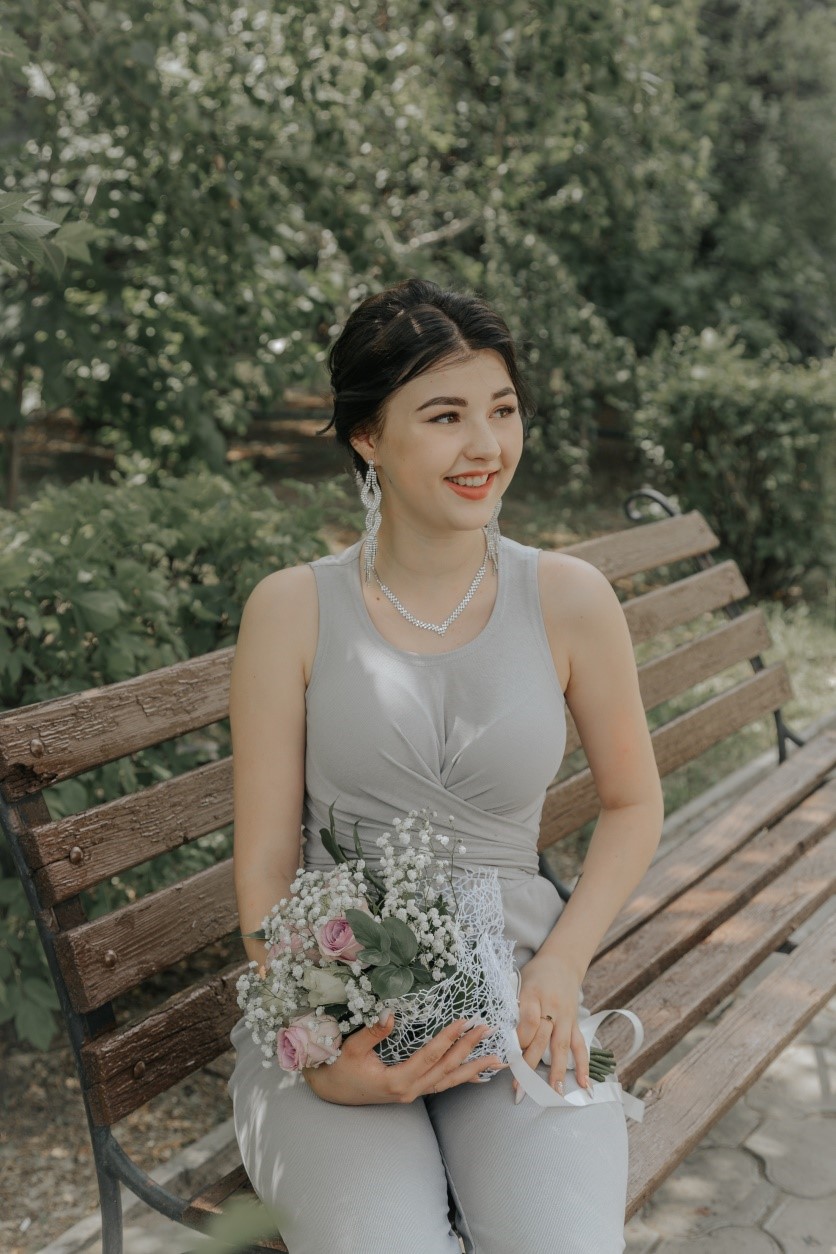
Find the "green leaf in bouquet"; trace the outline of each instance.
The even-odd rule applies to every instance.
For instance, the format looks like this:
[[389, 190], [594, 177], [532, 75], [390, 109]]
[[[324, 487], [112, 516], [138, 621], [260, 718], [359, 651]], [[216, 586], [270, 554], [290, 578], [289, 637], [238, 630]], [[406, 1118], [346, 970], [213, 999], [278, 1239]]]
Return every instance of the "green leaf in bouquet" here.
[[392, 952], [396, 960], [406, 966], [412, 962], [418, 951], [418, 941], [412, 929], [401, 919], [390, 916], [383, 920], [382, 925], [390, 935]]
[[416, 964], [409, 967], [412, 972], [414, 977], [415, 985], [421, 987], [427, 987], [432, 986], [435, 982], [430, 971], [429, 971], [422, 965]]
[[391, 938], [383, 925], [363, 911], [350, 908], [345, 911], [345, 916], [356, 939], [365, 947], [380, 950], [387, 954], [391, 947]]
[[319, 833], [323, 842], [325, 848], [336, 864], [347, 863], [350, 861], [337, 840], [334, 823], [333, 813], [335, 802], [333, 802], [329, 808], [329, 828], [322, 828]]
[[385, 999], [405, 996], [412, 990], [414, 982], [413, 972], [408, 968], [392, 965], [387, 965], [376, 969], [369, 978], [373, 989], [379, 997]]
[[384, 952], [376, 947], [369, 947], [360, 951], [358, 958], [362, 965], [367, 965], [382, 966], [391, 964], [391, 951]]

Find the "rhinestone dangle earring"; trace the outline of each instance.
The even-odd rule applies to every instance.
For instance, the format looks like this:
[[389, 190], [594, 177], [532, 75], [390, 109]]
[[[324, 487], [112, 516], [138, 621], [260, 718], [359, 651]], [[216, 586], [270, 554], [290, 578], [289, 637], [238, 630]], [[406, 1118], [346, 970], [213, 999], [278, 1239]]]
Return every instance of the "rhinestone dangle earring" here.
[[375, 469], [374, 462], [370, 460], [365, 480], [361, 488], [361, 501], [367, 511], [365, 523], [364, 573], [366, 583], [371, 582], [375, 564], [377, 548], [376, 536], [381, 523], [380, 504], [382, 495]]
[[501, 536], [497, 520], [502, 506], [502, 497], [497, 502], [490, 519], [485, 528], [488, 555], [493, 565], [494, 572], [498, 572], [499, 556], [499, 544]]

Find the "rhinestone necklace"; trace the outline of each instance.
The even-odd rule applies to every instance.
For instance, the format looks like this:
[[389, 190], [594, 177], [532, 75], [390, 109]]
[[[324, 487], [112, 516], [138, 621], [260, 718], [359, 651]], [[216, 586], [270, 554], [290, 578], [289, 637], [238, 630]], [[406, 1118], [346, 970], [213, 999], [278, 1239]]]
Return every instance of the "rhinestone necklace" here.
[[479, 586], [486, 572], [488, 559], [487, 546], [484, 559], [471, 584], [464, 598], [452, 613], [440, 624], [429, 623], [418, 618], [405, 608], [395, 594], [382, 582], [375, 568], [374, 570], [375, 578], [381, 590], [403, 618], [418, 628], [431, 631], [439, 635], [443, 636], [451, 624], [458, 618], [469, 603]]

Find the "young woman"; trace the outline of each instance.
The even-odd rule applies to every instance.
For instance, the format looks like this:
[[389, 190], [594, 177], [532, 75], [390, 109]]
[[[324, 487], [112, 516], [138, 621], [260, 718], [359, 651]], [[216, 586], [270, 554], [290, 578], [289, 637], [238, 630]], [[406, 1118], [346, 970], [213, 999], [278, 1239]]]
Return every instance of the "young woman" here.
[[[344, 552], [265, 576], [246, 601], [233, 665], [230, 710], [234, 752], [235, 882], [243, 932], [257, 931], [272, 905], [288, 894], [298, 866], [332, 867], [318, 834], [332, 801], [338, 838], [349, 845], [355, 818], [370, 866], [380, 859], [376, 839], [398, 815], [427, 806], [454, 822], [466, 852], [454, 864], [498, 867], [506, 927], [521, 975], [519, 1037], [525, 1061], [559, 1091], [588, 1083], [588, 1054], [577, 1020], [585, 1014], [581, 983], [599, 942], [650, 863], [662, 830], [663, 800], [624, 614], [607, 578], [586, 561], [525, 546], [500, 535], [496, 515], [522, 454], [525, 424], [533, 408], [507, 325], [482, 299], [413, 278], [366, 299], [353, 311], [330, 353], [335, 435], [349, 450], [369, 507], [366, 535]], [[292, 1254], [459, 1254], [448, 1216], [448, 1184], [467, 1254], [621, 1254], [627, 1178], [627, 1132], [619, 1102], [552, 1108], [516, 1100], [507, 1063], [487, 1083], [473, 1083], [486, 1060], [464, 1061], [487, 1028], [451, 1024], [400, 1065], [385, 1066], [373, 1047], [392, 1029], [390, 1022], [352, 1033], [335, 1064], [293, 1073], [267, 1067], [241, 1021], [231, 1033], [237, 1059], [230, 1087], [243, 1163], [260, 1198], [280, 1213], [282, 1234]], [[538, 872], [537, 839], [545, 791], [563, 759], [566, 703], [578, 728], [602, 806], [577, 887], [567, 904]], [[264, 962], [264, 944], [247, 940], [249, 958]]]

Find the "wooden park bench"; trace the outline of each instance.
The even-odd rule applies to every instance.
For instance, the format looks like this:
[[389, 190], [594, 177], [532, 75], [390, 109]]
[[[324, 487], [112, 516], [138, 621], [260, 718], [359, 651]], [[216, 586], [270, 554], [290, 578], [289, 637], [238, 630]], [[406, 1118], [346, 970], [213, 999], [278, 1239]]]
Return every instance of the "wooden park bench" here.
[[[836, 916], [816, 927], [795, 947], [787, 938], [829, 898], [836, 873], [836, 731], [823, 732], [805, 744], [783, 724], [780, 706], [793, 695], [785, 663], [764, 666], [759, 654], [771, 644], [761, 610], [738, 605], [749, 593], [735, 561], [714, 562], [708, 554], [720, 543], [699, 512], [681, 513], [663, 496], [645, 487], [626, 501], [627, 517], [640, 522], [633, 502], [650, 496], [670, 515], [565, 548], [600, 568], [613, 583], [632, 581], [623, 608], [636, 647], [687, 626], [687, 638], [644, 661], [638, 670], [660, 774], [666, 776], [757, 719], [774, 716], [778, 749], [775, 767], [720, 814], [655, 861], [605, 937], [583, 982], [587, 1008], [631, 1007], [646, 1028], [642, 1050], [617, 1073], [628, 1089], [727, 998], [775, 950], [785, 955], [759, 983], [708, 1022], [705, 1036], [644, 1093], [645, 1121], [630, 1124], [628, 1219], [831, 996], [836, 986]], [[229, 859], [99, 917], [86, 919], [79, 894], [115, 875], [232, 822], [232, 758], [210, 762], [118, 799], [54, 821], [41, 792], [45, 787], [227, 718], [231, 647], [134, 678], [25, 707], [0, 716], [0, 791], [3, 825], [40, 930], [74, 1052], [95, 1152], [106, 1254], [122, 1251], [120, 1182], [163, 1215], [197, 1228], [250, 1186], [240, 1167], [195, 1197], [178, 1197], [154, 1181], [119, 1147], [112, 1125], [229, 1049], [229, 1033], [238, 1016], [235, 983], [246, 961], [241, 940], [239, 961], [187, 984], [132, 1021], [117, 1021], [113, 1001], [239, 928]], [[601, 806], [588, 767], [582, 765], [550, 786], [542, 816], [540, 871], [557, 882], [542, 852], [595, 818]], [[600, 1040], [623, 1055], [631, 1030], [614, 1017], [601, 1027]], [[745, 676], [709, 696], [691, 690], [739, 663]], [[567, 755], [580, 746], [569, 710]], [[284, 1251], [279, 1238], [253, 1248]], [[662, 720], [676, 701], [681, 712]]]

